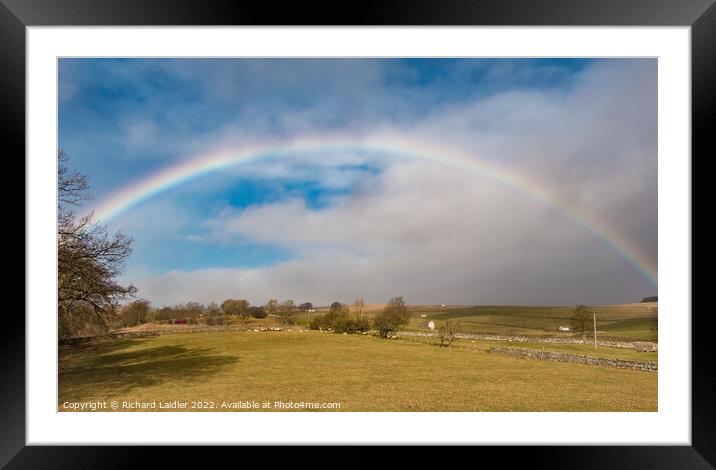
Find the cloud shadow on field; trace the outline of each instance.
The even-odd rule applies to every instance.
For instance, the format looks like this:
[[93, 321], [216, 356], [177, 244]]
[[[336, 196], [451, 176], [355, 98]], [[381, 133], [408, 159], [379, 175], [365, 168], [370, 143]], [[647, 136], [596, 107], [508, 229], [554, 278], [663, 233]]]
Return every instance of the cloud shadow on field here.
[[59, 382], [61, 394], [63, 390], [85, 390], [95, 396], [106, 396], [126, 393], [135, 389], [175, 382], [179, 385], [185, 382], [195, 382], [217, 373], [225, 367], [238, 362], [238, 357], [218, 354], [210, 348], [188, 348], [184, 346], [163, 346], [116, 352], [131, 346], [141, 345], [142, 340], [121, 340], [119, 345], [111, 341], [97, 345], [97, 349], [93, 354], [84, 347], [73, 350], [65, 349], [60, 355], [60, 365]]

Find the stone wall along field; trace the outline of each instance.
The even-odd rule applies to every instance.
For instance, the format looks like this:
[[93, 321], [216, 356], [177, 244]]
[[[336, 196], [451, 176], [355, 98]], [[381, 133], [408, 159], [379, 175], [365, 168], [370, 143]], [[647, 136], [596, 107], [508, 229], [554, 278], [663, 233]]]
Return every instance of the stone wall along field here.
[[658, 371], [658, 363], [651, 361], [624, 360], [620, 359], [571, 354], [522, 348], [492, 347], [489, 352], [521, 358], [573, 363], [623, 368], [653, 372]]

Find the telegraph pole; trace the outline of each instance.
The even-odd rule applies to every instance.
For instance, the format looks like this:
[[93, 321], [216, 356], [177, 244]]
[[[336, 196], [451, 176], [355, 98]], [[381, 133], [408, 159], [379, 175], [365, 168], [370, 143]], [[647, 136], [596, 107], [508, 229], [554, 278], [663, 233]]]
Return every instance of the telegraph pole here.
[[595, 353], [597, 350], [597, 338], [596, 319], [596, 311], [593, 311], [593, 315], [594, 333], [594, 347]]

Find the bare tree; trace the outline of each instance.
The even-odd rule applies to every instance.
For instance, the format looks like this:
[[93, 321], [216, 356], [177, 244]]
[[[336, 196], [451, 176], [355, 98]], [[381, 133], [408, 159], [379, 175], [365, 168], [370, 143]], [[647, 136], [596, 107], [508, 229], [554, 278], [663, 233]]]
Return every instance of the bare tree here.
[[238, 300], [228, 299], [222, 303], [221, 308], [227, 315], [234, 315], [239, 317], [242, 322], [247, 322], [251, 315], [249, 310], [250, 304], [248, 300], [242, 299]]
[[68, 208], [66, 206], [77, 206], [83, 201], [92, 199], [90, 195], [85, 192], [90, 188], [88, 182], [85, 176], [76, 171], [71, 173], [66, 164], [69, 160], [69, 156], [61, 148], [58, 152], [58, 202], [60, 210]]
[[279, 305], [278, 300], [274, 299], [270, 299], [265, 306], [265, 311], [267, 315], [276, 315], [278, 312], [278, 307]]
[[278, 305], [278, 314], [281, 320], [284, 325], [292, 325], [295, 321], [293, 317], [293, 314], [296, 309], [295, 303], [292, 299], [288, 299]]
[[445, 324], [438, 328], [438, 337], [440, 341], [440, 346], [445, 347], [449, 347], [455, 339], [456, 334], [459, 330], [459, 322], [455, 322], [447, 321]]
[[575, 307], [572, 311], [573, 315], [570, 320], [572, 328], [575, 334], [582, 334], [584, 340], [586, 341], [586, 335], [588, 330], [591, 318], [589, 308], [585, 305], [580, 304]]
[[206, 310], [207, 316], [216, 316], [221, 314], [221, 310], [219, 306], [219, 305], [214, 302], [210, 302], [206, 307]]
[[150, 301], [143, 299], [138, 299], [122, 307], [120, 314], [123, 326], [136, 326], [141, 325], [142, 321], [147, 322], [150, 309]]
[[654, 318], [653, 321], [650, 325], [650, 331], [653, 335], [655, 341], [658, 342], [658, 307], [653, 307], [649, 310], [654, 314]]
[[384, 310], [387, 313], [394, 316], [400, 320], [403, 324], [407, 324], [410, 318], [410, 314], [408, 310], [403, 296], [398, 296], [390, 299]]
[[237, 301], [237, 309], [239, 318], [242, 323], [247, 323], [251, 316], [249, 309], [250, 305], [249, 301], [245, 299], [241, 299]]
[[123, 271], [125, 262], [131, 253], [132, 239], [119, 232], [111, 236], [107, 233], [106, 228], [93, 221], [93, 212], [78, 218], [72, 209], [90, 198], [85, 192], [89, 186], [85, 177], [77, 172], [70, 172], [66, 165], [68, 158], [63, 151], [58, 151], [58, 315], [87, 318], [88, 308], [98, 317], [113, 315], [116, 309], [122, 301], [134, 294], [136, 290], [134, 286], [121, 286], [117, 280]]
[[353, 310], [353, 311], [356, 315], [359, 320], [363, 317], [363, 313], [365, 306], [365, 304], [363, 298], [360, 298], [355, 300], [352, 306]]
[[205, 310], [205, 306], [199, 303], [194, 301], [190, 301], [183, 305], [183, 310], [185, 318], [187, 318], [190, 324], [200, 324], [200, 319], [204, 316]]

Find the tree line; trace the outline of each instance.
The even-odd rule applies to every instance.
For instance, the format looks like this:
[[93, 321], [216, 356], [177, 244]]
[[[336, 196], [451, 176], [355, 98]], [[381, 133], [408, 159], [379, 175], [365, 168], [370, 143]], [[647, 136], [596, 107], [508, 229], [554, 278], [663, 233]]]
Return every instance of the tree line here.
[[323, 330], [349, 334], [368, 332], [372, 328], [382, 337], [388, 337], [408, 324], [410, 316], [404, 297], [398, 296], [390, 299], [382, 311], [371, 320], [364, 315], [365, 305], [363, 299], [357, 299], [350, 309], [347, 305], [337, 302], [331, 304], [329, 312], [324, 315], [314, 317], [310, 322], [309, 327], [316, 330]]
[[125, 327], [134, 326], [150, 322], [168, 323], [185, 320], [189, 324], [226, 325], [235, 321], [246, 323], [252, 318], [261, 319], [271, 316], [277, 316], [283, 324], [289, 325], [295, 323], [294, 314], [299, 311], [312, 309], [312, 303], [308, 302], [297, 306], [291, 298], [280, 302], [276, 299], [270, 299], [265, 305], [251, 305], [247, 299], [227, 299], [220, 305], [214, 302], [204, 305], [197, 302], [180, 303], [173, 306], [166, 306], [159, 308], [153, 308], [147, 299], [139, 299], [122, 306], [118, 311], [118, 324]]
[[[120, 307], [115, 326], [131, 327], [150, 322], [171, 323], [184, 320], [189, 324], [204, 324], [209, 326], [224, 325], [236, 322], [247, 323], [251, 318], [261, 319], [270, 316], [277, 317], [283, 325], [294, 325], [300, 320], [299, 313], [313, 310], [313, 303], [306, 302], [297, 306], [292, 299], [281, 301], [270, 299], [265, 305], [253, 306], [247, 299], [227, 299], [220, 305], [213, 303], [206, 305], [195, 302], [190, 302], [159, 308], [152, 308], [149, 300], [139, 299]], [[337, 333], [357, 333], [366, 332], [372, 329], [376, 330], [380, 336], [387, 337], [408, 324], [410, 315], [403, 297], [395, 297], [390, 299], [383, 311], [370, 320], [364, 313], [365, 305], [363, 299], [357, 299], [351, 307], [337, 301], [332, 303], [329, 310], [326, 314], [314, 316], [307, 324], [310, 329], [330, 331]]]

